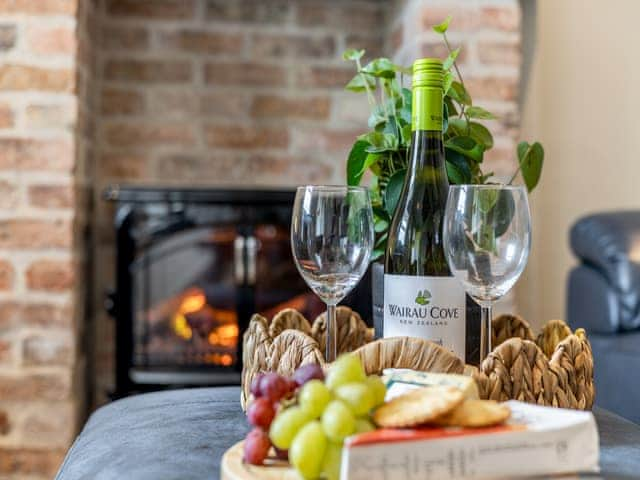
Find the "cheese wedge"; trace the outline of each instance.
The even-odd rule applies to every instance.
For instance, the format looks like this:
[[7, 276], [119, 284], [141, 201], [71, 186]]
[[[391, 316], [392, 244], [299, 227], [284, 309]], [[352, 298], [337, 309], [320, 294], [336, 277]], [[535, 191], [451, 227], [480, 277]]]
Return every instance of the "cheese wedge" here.
[[386, 385], [387, 389], [386, 401], [403, 394], [413, 389], [429, 386], [449, 386], [454, 387], [462, 391], [466, 399], [478, 399], [479, 397], [477, 386], [473, 378], [464, 375], [423, 372], [407, 369], [384, 369], [382, 378]]

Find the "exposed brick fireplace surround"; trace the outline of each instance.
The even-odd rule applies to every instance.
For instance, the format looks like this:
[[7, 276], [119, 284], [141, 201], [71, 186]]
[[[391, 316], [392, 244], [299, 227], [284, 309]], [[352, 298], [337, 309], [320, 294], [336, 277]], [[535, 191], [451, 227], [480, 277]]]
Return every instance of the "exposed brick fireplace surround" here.
[[106, 401], [113, 384], [114, 325], [103, 309], [103, 290], [113, 285], [113, 206], [102, 200], [101, 193], [109, 184], [287, 186], [308, 183], [344, 182], [344, 161], [353, 138], [365, 129], [368, 108], [364, 96], [344, 91], [343, 86], [355, 72], [340, 56], [346, 47], [366, 48], [369, 56], [385, 55], [407, 64], [420, 55], [446, 55], [439, 39], [429, 28], [450, 13], [455, 15], [449, 40], [463, 47], [461, 58], [469, 90], [478, 102], [502, 116], [493, 126], [497, 145], [487, 161], [498, 176], [511, 172], [519, 119], [517, 99], [520, 67], [520, 10], [517, 0], [409, 0], [405, 1], [355, 0], [0, 0], [0, 366], [0, 478], [51, 478], [88, 411]]

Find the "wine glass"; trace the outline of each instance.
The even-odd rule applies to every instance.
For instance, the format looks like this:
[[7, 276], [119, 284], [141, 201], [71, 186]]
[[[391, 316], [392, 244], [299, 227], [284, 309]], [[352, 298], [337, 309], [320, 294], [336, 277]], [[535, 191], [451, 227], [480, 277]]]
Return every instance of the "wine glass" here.
[[522, 186], [488, 185], [459, 185], [450, 187], [445, 211], [443, 235], [445, 254], [452, 273], [463, 285], [468, 294], [480, 304], [482, 312], [481, 319], [481, 331], [480, 362], [484, 360], [491, 350], [491, 323], [493, 302], [510, 290], [524, 270], [530, 250], [531, 236], [530, 215], [526, 188]]
[[340, 186], [302, 186], [297, 189], [292, 216], [291, 239], [293, 256], [298, 270], [308, 285], [327, 304], [327, 324], [326, 359], [329, 363], [335, 359], [337, 350], [336, 331], [336, 306], [353, 288], [364, 274], [368, 266], [374, 242], [373, 216], [368, 190], [362, 187]]

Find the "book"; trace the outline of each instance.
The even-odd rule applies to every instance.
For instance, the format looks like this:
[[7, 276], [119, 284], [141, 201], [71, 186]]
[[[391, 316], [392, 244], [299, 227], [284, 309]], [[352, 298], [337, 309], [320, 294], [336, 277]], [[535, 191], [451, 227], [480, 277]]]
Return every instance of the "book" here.
[[419, 480], [508, 478], [599, 471], [599, 441], [596, 423], [591, 412], [571, 410], [539, 406], [510, 400], [507, 404], [511, 409], [512, 415], [509, 421], [502, 426], [472, 429], [466, 428], [447, 428], [385, 429], [364, 433], [347, 438], [342, 453], [341, 480], [386, 480], [390, 479]]

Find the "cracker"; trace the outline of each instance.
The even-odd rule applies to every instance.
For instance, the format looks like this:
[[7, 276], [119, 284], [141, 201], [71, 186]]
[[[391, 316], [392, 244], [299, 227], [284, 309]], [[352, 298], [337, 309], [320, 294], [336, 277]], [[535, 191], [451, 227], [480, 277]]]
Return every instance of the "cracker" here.
[[511, 413], [509, 407], [492, 400], [481, 400], [467, 399], [461, 403], [455, 408], [448, 413], [434, 419], [429, 423], [440, 426], [446, 426], [469, 427], [473, 428], [493, 426], [503, 423], [510, 417]]
[[410, 427], [429, 422], [451, 411], [463, 401], [464, 397], [463, 392], [454, 387], [432, 386], [417, 389], [395, 398], [379, 407], [373, 414], [373, 420], [379, 427], [394, 428]]

